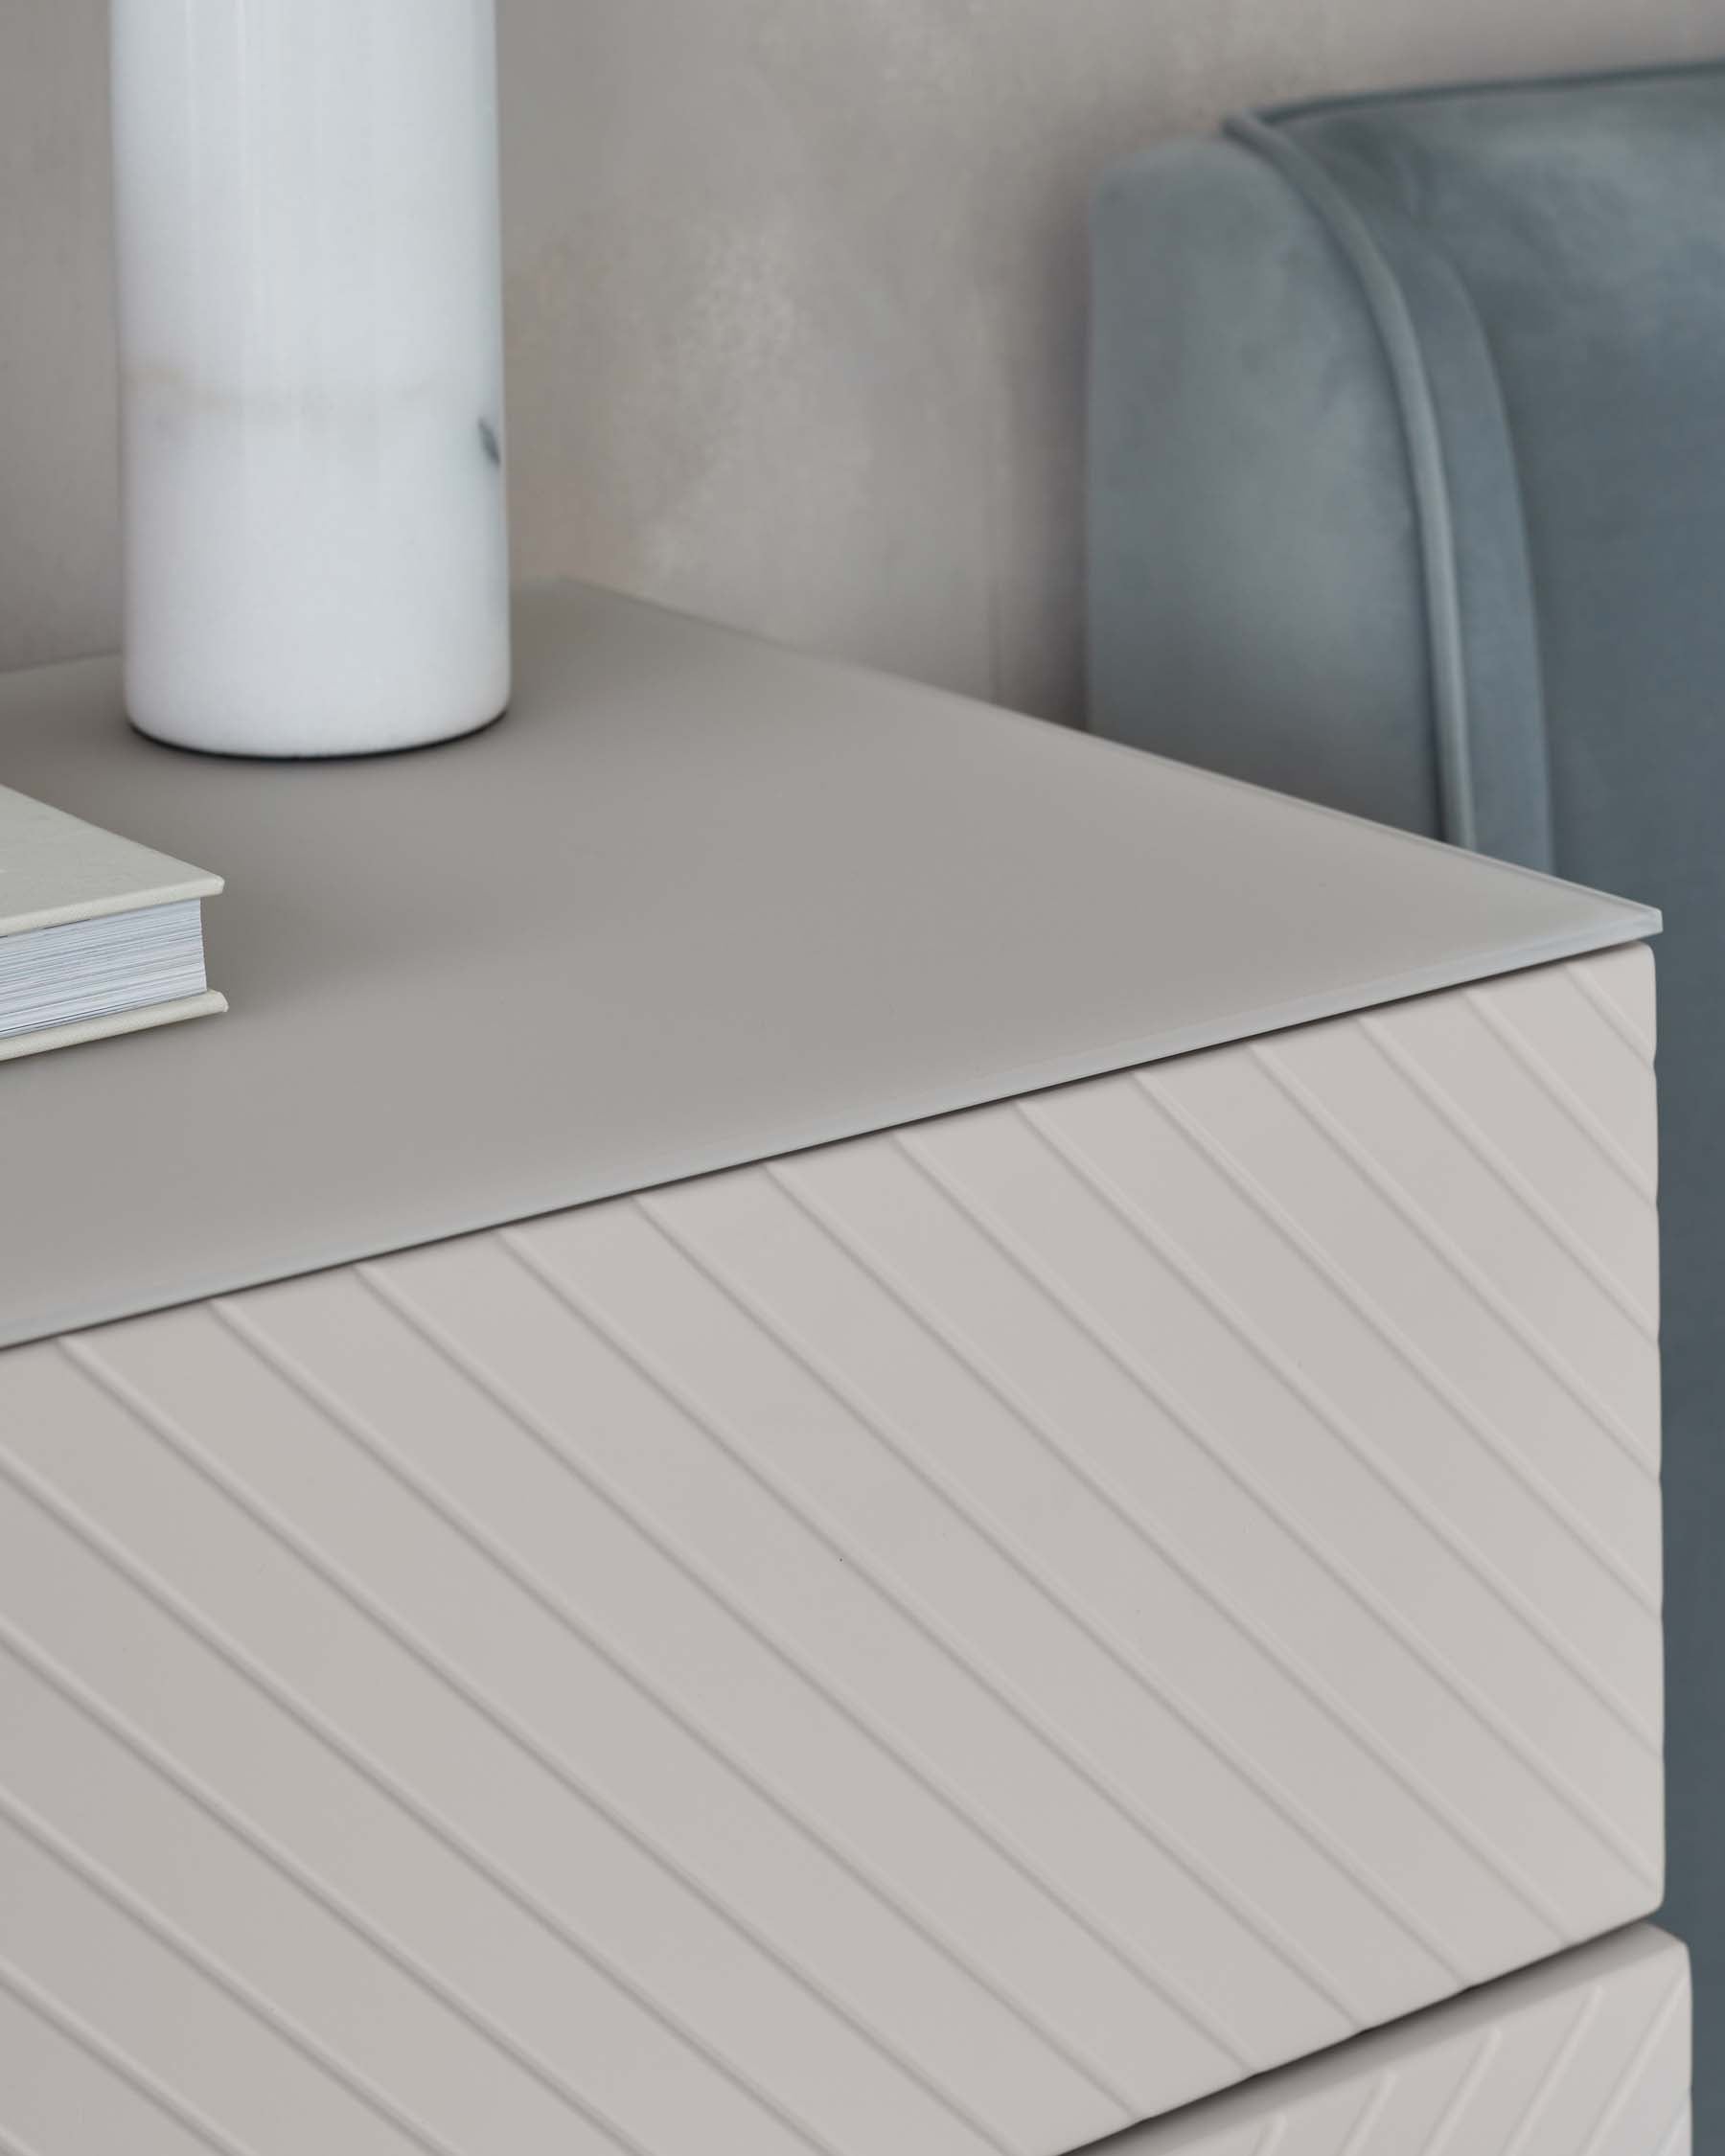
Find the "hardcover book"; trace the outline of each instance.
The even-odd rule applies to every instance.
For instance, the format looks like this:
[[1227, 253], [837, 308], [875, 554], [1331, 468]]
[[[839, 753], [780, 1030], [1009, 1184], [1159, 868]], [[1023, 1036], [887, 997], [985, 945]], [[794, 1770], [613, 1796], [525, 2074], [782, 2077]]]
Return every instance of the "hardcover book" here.
[[102, 829], [0, 786], [0, 1061], [223, 1011], [226, 1000], [207, 986], [201, 902], [222, 890], [223, 879]]

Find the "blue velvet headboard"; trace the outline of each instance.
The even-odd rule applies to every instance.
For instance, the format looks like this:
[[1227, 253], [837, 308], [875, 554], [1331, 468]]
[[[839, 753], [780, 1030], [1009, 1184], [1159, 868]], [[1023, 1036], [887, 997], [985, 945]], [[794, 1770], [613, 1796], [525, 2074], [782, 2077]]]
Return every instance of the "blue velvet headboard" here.
[[1314, 104], [1237, 120], [1221, 139], [1165, 144], [1108, 175], [1095, 203], [1090, 467], [1089, 655], [1092, 724], [1106, 734], [1645, 900], [1665, 908], [1662, 975], [1671, 1920], [1695, 1950], [1701, 2147], [1725, 2147], [1725, 2075], [1709, 2076], [1710, 2053], [1725, 2053], [1725, 65], [1611, 78], [1437, 90]]

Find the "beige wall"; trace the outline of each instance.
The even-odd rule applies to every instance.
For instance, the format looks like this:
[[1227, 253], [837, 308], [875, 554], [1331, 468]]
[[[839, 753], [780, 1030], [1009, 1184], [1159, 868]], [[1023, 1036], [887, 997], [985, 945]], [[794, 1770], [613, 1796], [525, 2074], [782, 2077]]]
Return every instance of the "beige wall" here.
[[[519, 571], [579, 574], [1058, 717], [1077, 709], [1078, 469], [1085, 195], [1099, 167], [1162, 133], [1205, 127], [1230, 106], [1348, 87], [1684, 57], [1725, 47], [1723, 0], [502, 0], [514, 501]], [[0, 0], [0, 667], [100, 649], [117, 635], [109, 338], [103, 0]]]

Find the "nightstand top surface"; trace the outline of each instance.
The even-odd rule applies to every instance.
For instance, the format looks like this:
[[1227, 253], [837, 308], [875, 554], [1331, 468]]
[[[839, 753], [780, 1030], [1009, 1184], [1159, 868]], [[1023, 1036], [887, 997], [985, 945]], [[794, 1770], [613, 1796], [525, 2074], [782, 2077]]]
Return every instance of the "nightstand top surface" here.
[[143, 742], [123, 722], [117, 664], [100, 659], [0, 677], [0, 782], [228, 878], [205, 910], [211, 983], [230, 998], [228, 1016], [0, 1065], [0, 1346], [369, 1256], [1644, 937], [1660, 925], [1651, 911], [942, 694], [842, 667], [597, 590], [563, 585], [524, 593], [518, 608], [518, 699], [504, 723], [470, 740], [408, 756], [326, 765], [252, 764], [190, 756]]

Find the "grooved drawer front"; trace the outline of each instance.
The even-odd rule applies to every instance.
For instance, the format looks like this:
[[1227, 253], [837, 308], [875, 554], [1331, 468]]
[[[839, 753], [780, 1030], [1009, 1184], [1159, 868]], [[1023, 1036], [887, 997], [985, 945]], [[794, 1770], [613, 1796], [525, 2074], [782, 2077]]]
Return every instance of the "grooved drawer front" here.
[[1690, 2156], [1690, 1989], [1687, 1958], [1680, 1944], [1649, 1926], [1640, 1926], [1335, 2052], [1110, 2143], [1108, 2156]]
[[1627, 1922], [1662, 1897], [1652, 961], [1639, 946], [0, 1355], [0, 2145], [34, 2156], [610, 2152], [653, 2156], [1051, 2156]]

